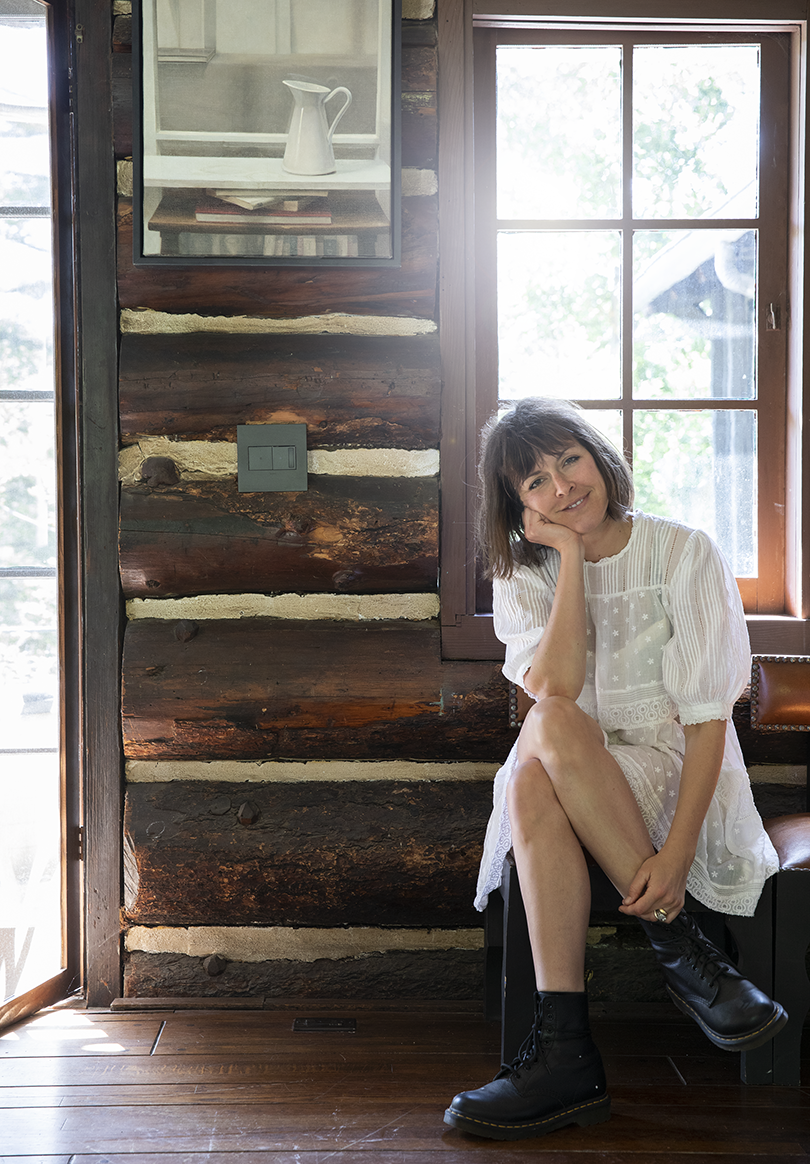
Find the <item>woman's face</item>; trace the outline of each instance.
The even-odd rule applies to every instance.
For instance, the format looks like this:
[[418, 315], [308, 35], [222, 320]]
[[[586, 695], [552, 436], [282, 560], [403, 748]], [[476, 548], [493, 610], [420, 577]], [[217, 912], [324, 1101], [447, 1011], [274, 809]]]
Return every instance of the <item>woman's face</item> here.
[[540, 457], [532, 472], [519, 486], [519, 497], [523, 506], [538, 513], [549, 522], [565, 526], [582, 535], [594, 532], [607, 519], [608, 495], [605, 483], [593, 457], [582, 445], [573, 439], [557, 454]]

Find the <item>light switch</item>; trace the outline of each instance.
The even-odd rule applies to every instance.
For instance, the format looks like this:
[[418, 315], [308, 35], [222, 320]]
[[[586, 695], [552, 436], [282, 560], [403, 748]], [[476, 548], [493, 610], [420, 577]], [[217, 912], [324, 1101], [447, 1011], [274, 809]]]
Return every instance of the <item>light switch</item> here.
[[275, 492], [302, 491], [307, 489], [306, 424], [237, 425], [238, 492]]

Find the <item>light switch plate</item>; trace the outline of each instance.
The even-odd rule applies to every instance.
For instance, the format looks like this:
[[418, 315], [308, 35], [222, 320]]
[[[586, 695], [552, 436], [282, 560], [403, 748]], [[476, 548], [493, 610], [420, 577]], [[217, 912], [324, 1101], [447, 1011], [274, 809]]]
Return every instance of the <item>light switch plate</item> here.
[[306, 491], [307, 485], [306, 424], [259, 424], [237, 426], [238, 492], [279, 492]]

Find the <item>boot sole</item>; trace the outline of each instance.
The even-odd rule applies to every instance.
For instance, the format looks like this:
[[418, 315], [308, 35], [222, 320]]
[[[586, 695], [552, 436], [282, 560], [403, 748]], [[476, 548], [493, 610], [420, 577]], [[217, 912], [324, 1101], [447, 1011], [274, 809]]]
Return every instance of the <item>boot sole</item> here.
[[780, 1004], [773, 1002], [774, 1010], [768, 1021], [755, 1030], [738, 1036], [723, 1036], [718, 1034], [709, 1027], [697, 1012], [667, 984], [667, 991], [678, 1009], [696, 1022], [707, 1037], [717, 1046], [723, 1049], [738, 1052], [752, 1050], [770, 1041], [788, 1022], [788, 1014]]
[[445, 1112], [444, 1123], [480, 1137], [502, 1140], [508, 1140], [539, 1137], [559, 1128], [573, 1124], [584, 1127], [604, 1122], [610, 1118], [610, 1097], [605, 1095], [595, 1100], [571, 1107], [542, 1119], [512, 1123], [500, 1123], [467, 1116], [449, 1107]]

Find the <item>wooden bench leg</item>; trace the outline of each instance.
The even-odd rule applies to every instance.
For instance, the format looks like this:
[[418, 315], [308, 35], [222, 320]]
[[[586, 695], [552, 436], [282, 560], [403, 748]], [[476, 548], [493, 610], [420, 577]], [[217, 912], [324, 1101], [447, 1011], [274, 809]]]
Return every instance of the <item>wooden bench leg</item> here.
[[[726, 916], [725, 921], [736, 942], [738, 950], [738, 970], [770, 997], [774, 997], [774, 908], [775, 878], [771, 877], [766, 883], [753, 917]], [[774, 1040], [758, 1048], [741, 1053], [741, 1080], [747, 1084], [772, 1084], [774, 1080]]]
[[533, 961], [523, 900], [515, 867], [507, 863], [503, 880], [504, 906], [504, 937], [501, 1054], [503, 1063], [511, 1063], [517, 1056], [520, 1046], [530, 1031], [534, 1018], [534, 998], [536, 987]]
[[489, 896], [488, 903], [484, 915], [485, 962], [484, 969], [484, 1013], [486, 1021], [500, 1021], [502, 1016], [503, 945], [504, 939], [504, 902], [500, 891], [493, 891]]
[[788, 1010], [789, 1022], [773, 1041], [774, 1057], [774, 1082], [779, 1085], [796, 1086], [800, 1084], [800, 1056], [804, 1022], [810, 1006], [810, 984], [807, 973], [806, 955], [810, 939], [810, 869], [784, 869], [776, 875], [776, 936], [774, 982], [774, 996]]

